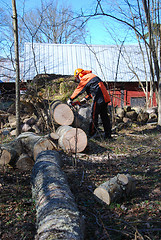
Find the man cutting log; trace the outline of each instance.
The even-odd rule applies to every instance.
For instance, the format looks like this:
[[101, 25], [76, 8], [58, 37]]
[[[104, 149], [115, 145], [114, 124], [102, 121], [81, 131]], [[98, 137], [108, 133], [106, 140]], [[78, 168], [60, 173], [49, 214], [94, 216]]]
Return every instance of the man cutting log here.
[[105, 84], [99, 77], [92, 73], [92, 71], [88, 70], [84, 70], [80, 68], [79, 68], [74, 71], [75, 82], [79, 83], [77, 87], [74, 91], [70, 98], [67, 102], [69, 105], [73, 105], [72, 104], [75, 99], [86, 91], [87, 92], [87, 96], [80, 101], [80, 104], [84, 104], [87, 101], [92, 98], [93, 100], [92, 106], [91, 117], [89, 128], [89, 136], [91, 137], [95, 135], [97, 131], [98, 125], [98, 116], [100, 115], [102, 122], [104, 130], [105, 136], [104, 134], [105, 139], [110, 139], [111, 137], [111, 126], [110, 119], [107, 112], [107, 106], [110, 101], [110, 97], [106, 88]]

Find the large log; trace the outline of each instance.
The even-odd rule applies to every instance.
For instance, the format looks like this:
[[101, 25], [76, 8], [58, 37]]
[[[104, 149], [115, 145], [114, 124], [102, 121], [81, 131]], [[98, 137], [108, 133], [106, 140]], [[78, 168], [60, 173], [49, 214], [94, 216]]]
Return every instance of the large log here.
[[37, 234], [35, 238], [36, 240], [53, 239], [75, 240], [79, 240], [83, 239], [83, 235], [82, 224], [80, 216], [72, 194], [69, 187], [65, 176], [61, 169], [60, 164], [60, 156], [58, 152], [49, 150], [40, 153], [37, 157], [31, 176], [32, 182], [32, 189], [33, 197], [35, 200], [36, 205], [37, 227]]
[[42, 151], [49, 150], [53, 150], [57, 148], [55, 144], [51, 141], [45, 137], [41, 136], [39, 136], [31, 132], [24, 132], [26, 133], [21, 133], [17, 138], [17, 139], [21, 140], [22, 144], [23, 145], [26, 152], [27, 152], [29, 156], [33, 157], [34, 160], [36, 160], [37, 155]]
[[74, 116], [73, 112], [69, 106], [67, 104], [63, 103], [62, 102], [57, 100], [58, 101], [54, 101], [50, 106], [50, 112], [53, 118], [53, 121], [57, 123], [59, 125], [70, 125], [72, 124], [74, 120]]
[[57, 130], [56, 132], [59, 136], [58, 142], [60, 147], [65, 151], [68, 152], [76, 153], [77, 152], [83, 152], [87, 145], [87, 136], [85, 132], [82, 129], [78, 128], [74, 128], [70, 126], [60, 126]]
[[74, 111], [75, 118], [74, 119], [73, 126], [76, 127], [80, 128], [87, 133], [88, 133], [89, 126], [91, 117], [91, 105], [87, 104], [83, 105], [78, 107], [80, 108]]
[[98, 200], [103, 202], [109, 205], [113, 202], [118, 201], [123, 198], [126, 197], [130, 196], [131, 193], [134, 192], [135, 188], [135, 179], [128, 174], [118, 174], [118, 175], [114, 177], [102, 184], [94, 190], [94, 194], [97, 198]]
[[50, 140], [45, 137], [41, 136], [39, 136], [31, 132], [27, 132], [20, 134], [15, 140], [8, 143], [0, 146], [0, 164], [3, 165], [8, 164], [8, 163], [13, 166], [15, 166], [17, 161], [18, 161], [19, 157], [22, 153], [27, 153], [31, 158], [35, 160], [37, 156], [37, 154], [41, 152], [42, 151], [48, 150], [52, 150], [57, 148], [56, 144], [54, 143]]

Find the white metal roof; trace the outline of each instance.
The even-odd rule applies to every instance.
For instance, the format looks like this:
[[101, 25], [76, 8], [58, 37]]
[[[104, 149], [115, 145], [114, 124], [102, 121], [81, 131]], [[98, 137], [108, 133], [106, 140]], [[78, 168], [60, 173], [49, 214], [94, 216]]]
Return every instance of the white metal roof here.
[[[116, 80], [116, 76], [117, 68], [118, 67], [117, 81], [139, 81], [134, 73], [135, 71], [141, 81], [146, 81], [146, 77], [144, 68], [143, 59], [140, 49], [137, 45], [133, 45], [123, 46], [120, 54], [120, 46], [112, 45], [94, 45], [70, 44], [57, 44], [35, 43], [34, 42], [33, 47], [31, 43], [25, 43], [24, 71], [25, 80], [33, 79], [36, 74], [46, 73], [53, 74], [73, 75], [75, 68], [82, 68], [88, 70], [90, 70], [101, 78], [105, 81], [112, 81]], [[149, 67], [146, 55], [145, 56], [145, 61], [146, 69], [149, 78]], [[145, 49], [142, 50], [145, 52]]]
[[[149, 81], [150, 77], [149, 70], [149, 65], [147, 60], [147, 56], [148, 55], [144, 54], [145, 60], [143, 60], [142, 54], [138, 45], [124, 45], [120, 50], [120, 46], [112, 45], [93, 45], [71, 44], [57, 44], [35, 43], [32, 46], [32, 43], [25, 43], [24, 50], [24, 60], [21, 59], [20, 66], [20, 72], [21, 80], [31, 80], [38, 74], [45, 73], [52, 74], [73, 75], [76, 68], [82, 68], [86, 70], [90, 70], [97, 75], [104, 81], [113, 81], [117, 80], [119, 82], [139, 81], [134, 73], [136, 73], [141, 81], [146, 81], [146, 77]], [[0, 80], [5, 81], [15, 81], [15, 72], [11, 61], [5, 60], [7, 61], [0, 61]], [[146, 75], [144, 65], [146, 67], [147, 77]], [[145, 48], [143, 49], [145, 54]]]

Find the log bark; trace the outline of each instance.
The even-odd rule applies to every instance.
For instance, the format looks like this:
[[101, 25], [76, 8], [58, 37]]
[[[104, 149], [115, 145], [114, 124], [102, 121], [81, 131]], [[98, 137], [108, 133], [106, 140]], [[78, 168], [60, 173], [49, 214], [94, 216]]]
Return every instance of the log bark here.
[[74, 111], [75, 118], [74, 119], [73, 126], [79, 128], [80, 128], [84, 131], [86, 132], [84, 133], [88, 133], [89, 129], [89, 127], [91, 116], [91, 105], [87, 104], [84, 105], [79, 107], [79, 109]]
[[16, 163], [16, 168], [17, 168], [22, 171], [32, 170], [34, 163], [33, 159], [26, 154], [24, 153], [20, 155], [17, 162]]
[[75, 153], [78, 152], [83, 152], [87, 145], [87, 136], [85, 132], [82, 129], [78, 128], [74, 128], [70, 126], [60, 126], [57, 130], [56, 132], [59, 136], [58, 143], [59, 145], [64, 151], [69, 152]]
[[135, 179], [128, 174], [118, 174], [118, 175], [112, 178], [108, 181], [102, 184], [94, 190], [94, 194], [97, 198], [98, 200], [107, 204], [108, 205], [109, 205], [113, 202], [119, 201], [121, 199], [128, 196], [135, 191], [136, 184], [135, 183]]
[[22, 144], [23, 145], [25, 150], [31, 158], [32, 157], [35, 161], [37, 156], [41, 151], [49, 150], [53, 150], [57, 148], [55, 144], [51, 141], [45, 137], [41, 136], [39, 136], [31, 132], [26, 132], [21, 134], [16, 138], [20, 140], [21, 140]]
[[31, 132], [27, 132], [20, 134], [15, 140], [8, 143], [0, 146], [0, 164], [3, 165], [8, 164], [8, 163], [13, 166], [15, 166], [17, 161], [19, 157], [22, 153], [27, 153], [31, 158], [35, 160], [37, 156], [37, 154], [41, 152], [42, 151], [48, 150], [52, 150], [57, 149], [57, 147], [55, 143], [45, 137], [41, 136], [39, 136]]
[[79, 240], [83, 240], [83, 234], [81, 218], [73, 197], [64, 174], [61, 169], [60, 164], [60, 156], [58, 152], [49, 150], [42, 152], [38, 155], [31, 175], [32, 183], [32, 193], [36, 203], [37, 219], [37, 234], [35, 238], [37, 240], [52, 239]]
[[70, 107], [66, 104], [62, 103], [63, 102], [56, 100], [58, 101], [54, 101], [50, 106], [50, 112], [53, 118], [54, 122], [55, 122], [59, 125], [72, 125], [72, 124], [74, 120], [74, 116], [73, 112]]
[[10, 164], [11, 166], [15, 165], [15, 162], [21, 154], [22, 152], [22, 145], [20, 140], [14, 139], [16, 140], [9, 142], [11, 143], [4, 144], [0, 146], [0, 164], [3, 165]]

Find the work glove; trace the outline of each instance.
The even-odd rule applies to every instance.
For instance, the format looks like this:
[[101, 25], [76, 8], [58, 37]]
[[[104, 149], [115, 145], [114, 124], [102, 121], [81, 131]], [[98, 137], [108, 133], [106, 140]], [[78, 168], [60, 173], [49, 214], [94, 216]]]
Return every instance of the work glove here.
[[67, 102], [68, 105], [71, 106], [72, 106], [72, 100], [70, 99], [68, 99]]
[[81, 106], [81, 103], [78, 101], [74, 101], [76, 102], [72, 102], [72, 106], [76, 106], [77, 105]]
[[86, 103], [87, 102], [86, 98], [84, 98], [80, 100], [80, 103], [81, 105]]

